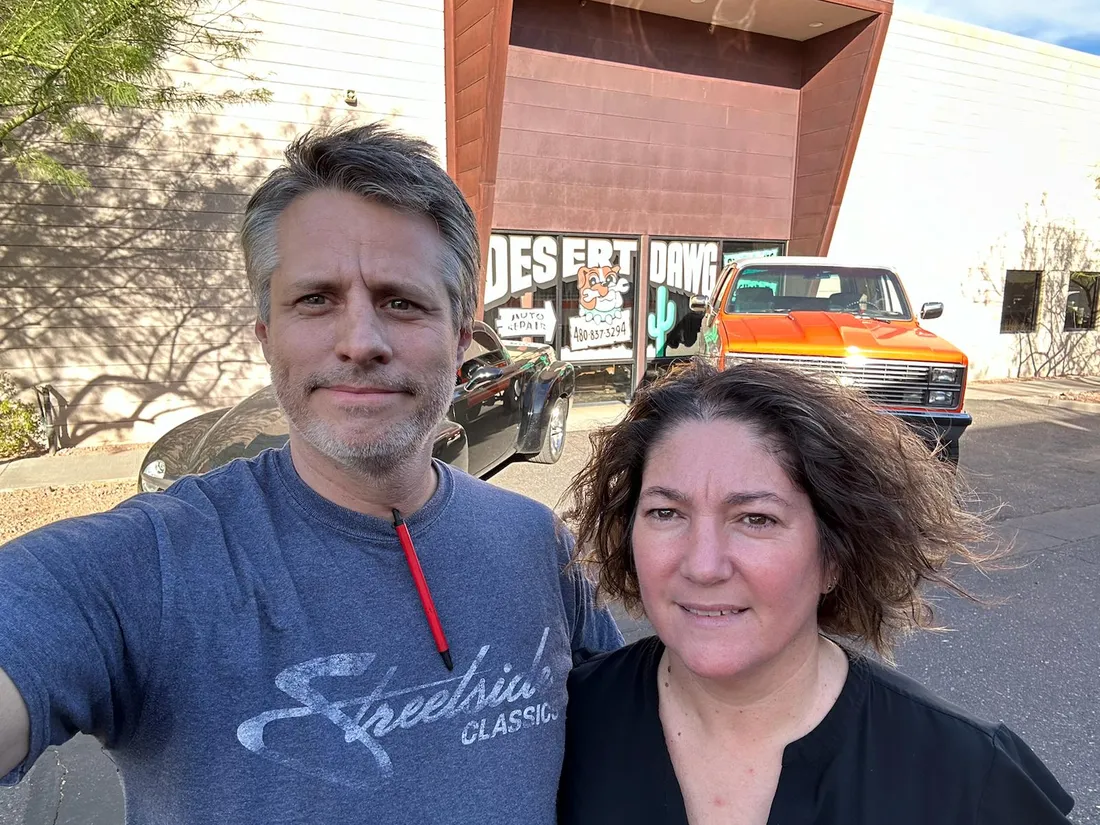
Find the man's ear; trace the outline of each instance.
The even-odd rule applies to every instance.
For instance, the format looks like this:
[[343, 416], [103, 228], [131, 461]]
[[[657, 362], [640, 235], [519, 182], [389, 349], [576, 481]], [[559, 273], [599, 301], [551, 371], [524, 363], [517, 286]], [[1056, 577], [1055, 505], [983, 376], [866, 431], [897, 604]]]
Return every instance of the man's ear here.
[[262, 319], [257, 318], [254, 329], [257, 338], [260, 344], [265, 359], [270, 365], [270, 358], [268, 352], [268, 326]]
[[465, 359], [465, 353], [469, 347], [472, 341], [472, 327], [463, 327], [460, 331], [457, 348], [456, 357], [456, 369], [460, 369]]

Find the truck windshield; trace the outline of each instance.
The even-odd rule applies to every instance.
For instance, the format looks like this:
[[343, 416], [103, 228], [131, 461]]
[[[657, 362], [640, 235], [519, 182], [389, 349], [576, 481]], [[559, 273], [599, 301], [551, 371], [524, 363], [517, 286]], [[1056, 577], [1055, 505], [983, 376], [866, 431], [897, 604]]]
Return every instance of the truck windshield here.
[[739, 272], [727, 299], [725, 312], [735, 314], [786, 313], [802, 311], [840, 312], [886, 319], [911, 320], [910, 311], [896, 277], [889, 270], [861, 267], [835, 267], [819, 265], [755, 265], [746, 267]]

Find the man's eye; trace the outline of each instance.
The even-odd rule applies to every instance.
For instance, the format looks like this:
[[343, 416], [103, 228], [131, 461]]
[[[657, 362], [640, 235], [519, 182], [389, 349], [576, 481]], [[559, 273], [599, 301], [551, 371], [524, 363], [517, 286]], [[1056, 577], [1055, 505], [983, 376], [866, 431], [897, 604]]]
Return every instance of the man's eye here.
[[299, 303], [311, 306], [323, 306], [327, 300], [323, 295], [317, 294], [310, 294], [299, 299]]
[[400, 311], [407, 311], [413, 309], [413, 304], [406, 299], [400, 298], [393, 298], [388, 301], [387, 304], [390, 308]]
[[676, 510], [669, 508], [654, 508], [648, 511], [648, 513], [651, 517], [659, 521], [668, 521], [674, 519], [677, 515]]

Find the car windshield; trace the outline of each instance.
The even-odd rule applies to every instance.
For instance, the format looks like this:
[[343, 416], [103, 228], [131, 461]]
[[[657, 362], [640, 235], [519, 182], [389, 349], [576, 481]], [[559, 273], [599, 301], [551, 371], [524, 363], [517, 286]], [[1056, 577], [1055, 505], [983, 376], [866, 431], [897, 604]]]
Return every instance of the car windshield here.
[[725, 311], [733, 314], [782, 313], [806, 311], [844, 312], [878, 318], [908, 320], [912, 317], [895, 275], [886, 269], [859, 267], [839, 267], [819, 265], [752, 265], [740, 270], [727, 300]]

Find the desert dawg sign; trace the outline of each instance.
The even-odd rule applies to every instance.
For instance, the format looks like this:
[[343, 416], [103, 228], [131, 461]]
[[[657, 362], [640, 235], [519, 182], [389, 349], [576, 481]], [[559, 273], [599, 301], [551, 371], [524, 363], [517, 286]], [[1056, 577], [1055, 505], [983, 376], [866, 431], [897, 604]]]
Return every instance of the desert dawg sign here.
[[[573, 236], [569, 235], [494, 233], [490, 238], [484, 301], [486, 313], [502, 338], [535, 337], [551, 342], [557, 328], [551, 305], [518, 307], [517, 299], [536, 290], [558, 289], [565, 323], [561, 330], [560, 355], [565, 360], [616, 360], [632, 358], [633, 326], [631, 309], [636, 263], [640, 242], [638, 238]], [[577, 294], [575, 298], [562, 291], [561, 284], [576, 282]]]
[[581, 237], [538, 234], [534, 235], [493, 233], [490, 238], [485, 287], [485, 309], [489, 310], [513, 298], [537, 288], [546, 288], [558, 282], [576, 280], [581, 268], [619, 265], [621, 276], [633, 278], [632, 264], [639, 247], [638, 238]]
[[713, 289], [718, 272], [718, 263], [720, 259], [720, 243], [715, 240], [666, 240], [652, 239], [649, 248], [649, 282], [651, 286], [666, 285], [669, 291], [678, 292], [692, 296], [708, 296]]

